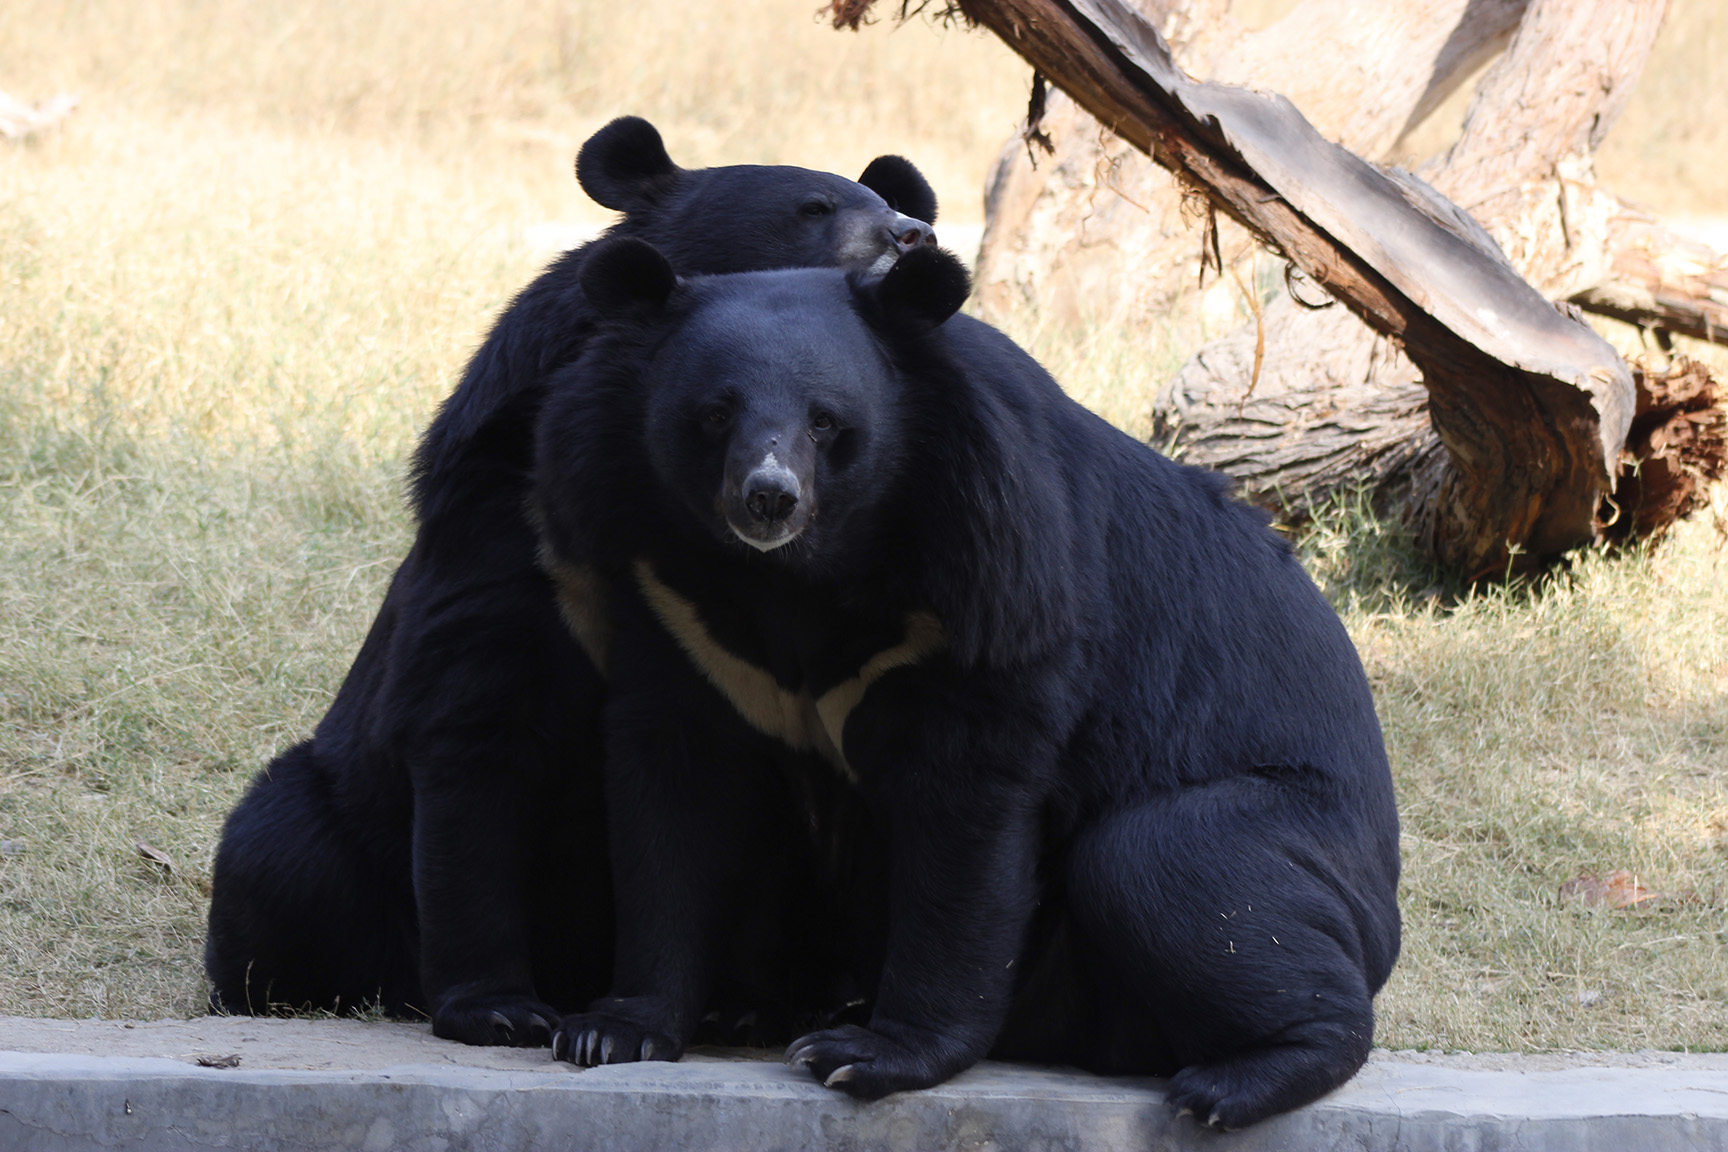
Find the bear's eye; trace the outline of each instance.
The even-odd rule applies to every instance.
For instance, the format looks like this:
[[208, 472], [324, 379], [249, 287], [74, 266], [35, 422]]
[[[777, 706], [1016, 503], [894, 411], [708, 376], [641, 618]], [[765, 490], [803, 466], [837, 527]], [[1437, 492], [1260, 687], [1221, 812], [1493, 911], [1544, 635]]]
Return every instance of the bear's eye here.
[[723, 430], [730, 422], [732, 415], [731, 407], [719, 403], [704, 410], [701, 417], [702, 422], [707, 429], [714, 431]]
[[811, 427], [817, 432], [827, 431], [833, 428], [835, 424], [834, 418], [829, 412], [822, 411], [816, 413], [811, 419]]
[[813, 200], [802, 204], [798, 210], [800, 215], [809, 218], [817, 218], [829, 215], [834, 211], [833, 207], [825, 201]]

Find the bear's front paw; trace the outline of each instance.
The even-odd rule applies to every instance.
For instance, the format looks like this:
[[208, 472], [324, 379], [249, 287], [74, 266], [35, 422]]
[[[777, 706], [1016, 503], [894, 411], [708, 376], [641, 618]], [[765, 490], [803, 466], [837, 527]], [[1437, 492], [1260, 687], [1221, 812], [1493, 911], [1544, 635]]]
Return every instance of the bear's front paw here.
[[433, 1012], [432, 1029], [435, 1036], [478, 1046], [538, 1047], [548, 1045], [552, 1034], [552, 1021], [558, 1018], [558, 1011], [533, 998], [519, 995], [475, 995], [450, 997]]
[[583, 1013], [566, 1016], [553, 1032], [551, 1043], [554, 1058], [585, 1066], [652, 1060], [675, 1061], [682, 1057], [683, 1043], [672, 1035], [672, 1029], [654, 1018], [656, 1013], [643, 1010], [630, 999], [614, 999]]
[[807, 1067], [821, 1083], [863, 1100], [875, 1100], [893, 1092], [928, 1087], [943, 1080], [959, 1069], [949, 1069], [933, 1053], [921, 1052], [873, 1030], [855, 1025], [845, 1025], [805, 1035], [791, 1045], [784, 1056], [789, 1065]]

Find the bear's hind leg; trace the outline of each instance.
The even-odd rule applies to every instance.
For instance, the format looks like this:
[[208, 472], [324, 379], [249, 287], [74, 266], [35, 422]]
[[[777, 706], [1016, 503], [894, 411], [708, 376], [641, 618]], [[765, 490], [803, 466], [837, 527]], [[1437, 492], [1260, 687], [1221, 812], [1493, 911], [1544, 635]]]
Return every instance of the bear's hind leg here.
[[[1159, 1027], [1137, 1038], [1112, 1025], [1109, 1011], [1098, 1012], [1094, 1044], [1104, 1071], [1162, 1073], [1172, 1056], [1180, 1067], [1167, 1085], [1171, 1105], [1214, 1127], [1237, 1128], [1314, 1100], [1349, 1079], [1366, 1060], [1372, 1041], [1372, 995], [1383, 983], [1397, 950], [1396, 841], [1368, 829], [1364, 820], [1330, 810], [1319, 814], [1291, 789], [1257, 776], [1194, 787], [1107, 816], [1080, 836], [1069, 859], [1067, 896], [1099, 984], [1090, 990], [1102, 1009], [1112, 1001], [1148, 1011]], [[1141, 1013], [1125, 1010], [1117, 1018], [1128, 1021]]]
[[285, 751], [261, 773], [225, 823], [214, 866], [205, 966], [211, 985], [211, 1011], [250, 1015], [309, 1008], [344, 1012], [376, 1005], [392, 1015], [416, 1015], [420, 1000], [412, 900], [405, 861], [399, 878], [386, 874], [385, 865], [345, 836], [335, 817], [311, 740]]

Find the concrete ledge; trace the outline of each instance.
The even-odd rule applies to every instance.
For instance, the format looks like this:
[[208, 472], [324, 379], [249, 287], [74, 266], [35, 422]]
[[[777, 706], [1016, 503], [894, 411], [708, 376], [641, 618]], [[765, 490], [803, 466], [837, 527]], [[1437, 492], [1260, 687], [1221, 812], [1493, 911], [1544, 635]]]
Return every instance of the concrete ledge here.
[[709, 1149], [984, 1150], [1277, 1149], [1545, 1150], [1604, 1152], [1728, 1149], [1728, 1058], [1655, 1054], [1617, 1058], [1451, 1059], [1379, 1053], [1355, 1080], [1322, 1102], [1240, 1133], [1218, 1136], [1168, 1114], [1156, 1081], [1104, 1079], [1072, 1071], [985, 1064], [938, 1088], [869, 1104], [853, 1103], [774, 1061], [699, 1053], [678, 1064], [637, 1064], [582, 1071], [552, 1063], [544, 1051], [477, 1050], [438, 1041], [416, 1026], [349, 1022], [214, 1020], [149, 1024], [0, 1020], [0, 1148], [12, 1152], [82, 1152], [87, 1149], [416, 1150], [654, 1150]]

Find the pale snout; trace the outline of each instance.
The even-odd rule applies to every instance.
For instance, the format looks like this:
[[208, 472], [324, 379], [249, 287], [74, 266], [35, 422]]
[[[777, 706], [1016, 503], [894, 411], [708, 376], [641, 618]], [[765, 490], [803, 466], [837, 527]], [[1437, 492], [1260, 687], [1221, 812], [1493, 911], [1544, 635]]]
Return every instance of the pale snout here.
[[[803, 463], [782, 447], [785, 440], [776, 436], [753, 464], [729, 469], [721, 503], [727, 523], [734, 535], [750, 546], [764, 552], [780, 547], [794, 539], [805, 529], [814, 510], [814, 494], [807, 480], [801, 480], [795, 465]], [[739, 472], [744, 473], [735, 481], [731, 478]]]

